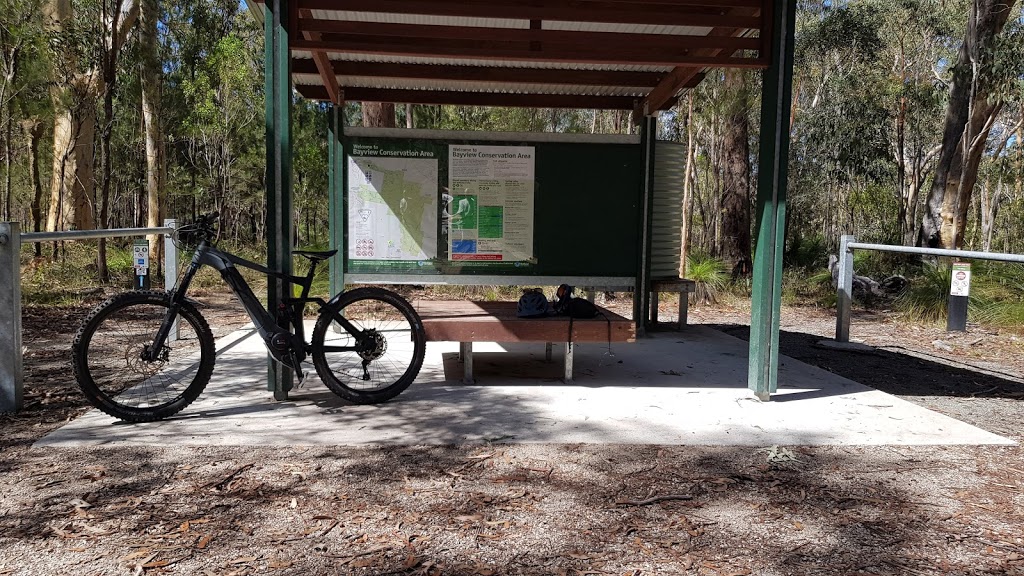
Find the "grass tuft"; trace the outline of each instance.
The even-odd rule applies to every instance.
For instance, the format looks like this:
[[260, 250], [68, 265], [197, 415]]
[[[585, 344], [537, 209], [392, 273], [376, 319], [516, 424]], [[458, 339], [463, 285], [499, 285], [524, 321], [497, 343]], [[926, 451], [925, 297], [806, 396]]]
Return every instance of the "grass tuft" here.
[[720, 261], [710, 256], [699, 254], [695, 254], [687, 257], [686, 277], [695, 282], [695, 290], [691, 296], [691, 301], [707, 304], [715, 304], [721, 296], [727, 285], [729, 278], [725, 265]]

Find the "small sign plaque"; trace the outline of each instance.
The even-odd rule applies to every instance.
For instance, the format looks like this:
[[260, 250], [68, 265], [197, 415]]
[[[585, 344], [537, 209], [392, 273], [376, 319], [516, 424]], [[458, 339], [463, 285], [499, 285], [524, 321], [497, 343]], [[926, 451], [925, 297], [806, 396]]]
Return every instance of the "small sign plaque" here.
[[971, 272], [970, 270], [971, 266], [970, 263], [960, 262], [954, 262], [952, 266], [952, 274], [950, 296], [969, 296]]
[[149, 243], [145, 240], [136, 240], [133, 244], [133, 266], [138, 276], [147, 275], [149, 266]]

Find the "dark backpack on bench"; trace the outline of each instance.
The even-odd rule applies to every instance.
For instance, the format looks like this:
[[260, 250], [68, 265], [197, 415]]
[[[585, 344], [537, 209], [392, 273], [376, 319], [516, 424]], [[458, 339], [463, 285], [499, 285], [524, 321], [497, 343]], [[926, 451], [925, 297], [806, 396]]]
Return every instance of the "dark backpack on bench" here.
[[597, 316], [599, 312], [596, 306], [586, 299], [576, 298], [572, 295], [574, 288], [566, 284], [561, 284], [556, 291], [556, 300], [553, 307], [556, 314], [573, 318], [589, 319]]

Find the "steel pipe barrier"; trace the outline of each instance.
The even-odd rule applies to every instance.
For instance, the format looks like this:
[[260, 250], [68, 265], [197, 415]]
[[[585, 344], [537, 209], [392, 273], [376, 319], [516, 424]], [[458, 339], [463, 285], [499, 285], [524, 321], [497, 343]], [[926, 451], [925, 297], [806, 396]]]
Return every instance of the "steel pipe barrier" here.
[[176, 227], [176, 220], [167, 219], [163, 227], [87, 230], [60, 232], [21, 233], [19, 222], [0, 222], [0, 413], [13, 412], [21, 409], [23, 404], [23, 352], [21, 322], [21, 287], [20, 256], [22, 243], [142, 236], [159, 234], [164, 236], [164, 270], [165, 286], [169, 291], [175, 284], [180, 257], [170, 237]]

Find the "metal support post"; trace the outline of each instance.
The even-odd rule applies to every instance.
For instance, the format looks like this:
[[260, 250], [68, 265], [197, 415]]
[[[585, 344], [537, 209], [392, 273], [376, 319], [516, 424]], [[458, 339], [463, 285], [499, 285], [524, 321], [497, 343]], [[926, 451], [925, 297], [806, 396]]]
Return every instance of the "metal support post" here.
[[966, 326], [968, 317], [969, 299], [967, 296], [960, 296], [950, 295], [948, 302], [946, 332], [963, 332], [967, 330]]
[[[289, 0], [267, 0], [264, 4], [265, 60], [266, 152], [267, 173], [266, 186], [268, 268], [277, 272], [292, 274], [292, 156], [291, 133], [291, 83], [289, 43]], [[274, 360], [267, 354], [268, 388], [277, 400], [286, 400], [293, 384], [293, 371]], [[291, 291], [291, 283], [281, 279], [271, 279], [268, 283], [268, 307], [272, 315]]]
[[795, 14], [795, 0], [775, 0], [771, 6], [772, 30], [771, 38], [765, 38], [764, 47], [770, 49], [772, 63], [763, 75], [763, 82], [757, 202], [758, 228], [753, 278], [748, 373], [748, 387], [764, 402], [777, 390], [779, 355], [779, 329], [781, 306], [782, 262], [785, 234], [785, 213], [788, 171], [790, 106], [792, 93]]
[[21, 247], [20, 224], [16, 222], [0, 222], [0, 413], [19, 411], [23, 404], [23, 369], [21, 329], [20, 251]]
[[851, 235], [843, 235], [840, 241], [839, 263], [837, 285], [837, 301], [836, 342], [849, 342], [849, 337], [851, 318], [853, 269], [853, 249], [848, 246], [856, 241], [855, 237]]
[[[178, 272], [181, 254], [174, 242], [171, 233], [164, 233], [164, 249], [163, 253], [164, 257], [164, 289], [169, 292], [174, 289], [177, 282]], [[180, 327], [176, 318], [169, 334], [169, 338], [174, 341], [180, 338]], [[178, 228], [176, 219], [164, 219], [164, 228], [174, 229]]]
[[[180, 254], [174, 243], [170, 232], [164, 235], [164, 288], [168, 291], [172, 290], [176, 284], [180, 259]], [[177, 225], [176, 219], [164, 219], [164, 228], [176, 229]]]
[[330, 292], [332, 296], [344, 290], [344, 265], [347, 255], [345, 251], [344, 234], [347, 217], [345, 206], [345, 167], [343, 145], [344, 115], [341, 106], [332, 104], [328, 109], [328, 149], [329, 231], [331, 247], [340, 251], [330, 262]]
[[655, 151], [655, 143], [657, 132], [657, 117], [647, 116], [642, 119], [641, 128], [641, 154], [643, 167], [641, 219], [639, 223], [640, 234], [638, 266], [636, 284], [634, 291], [634, 318], [636, 337], [645, 336], [650, 304], [650, 275], [651, 241], [653, 222], [653, 210], [652, 212]]

